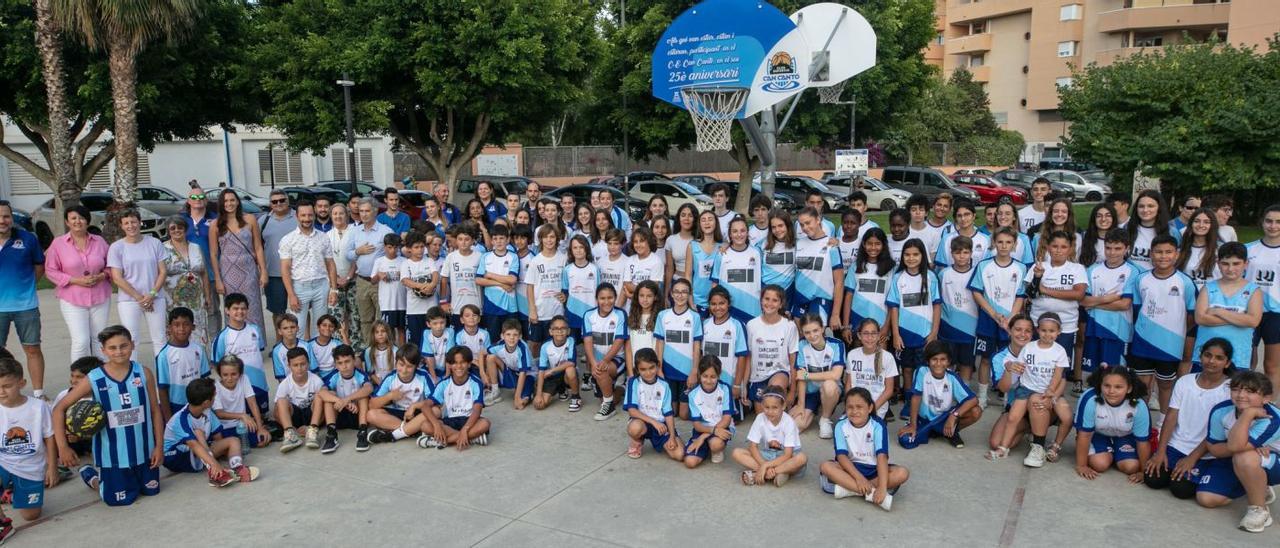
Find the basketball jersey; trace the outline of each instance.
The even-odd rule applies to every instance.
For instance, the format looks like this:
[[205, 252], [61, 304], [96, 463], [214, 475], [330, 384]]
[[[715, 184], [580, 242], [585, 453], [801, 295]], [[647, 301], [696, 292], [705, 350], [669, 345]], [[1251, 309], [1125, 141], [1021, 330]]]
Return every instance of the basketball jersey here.
[[391, 392], [397, 390], [401, 391], [401, 397], [387, 404], [387, 408], [403, 411], [426, 398], [432, 391], [431, 381], [427, 375], [421, 372], [415, 372], [413, 376], [407, 381], [400, 378], [399, 374], [391, 375], [384, 379], [374, 394], [374, 398], [385, 396]]
[[925, 257], [932, 257], [936, 256], [940, 245], [942, 234], [940, 229], [935, 229], [926, 221], [924, 228], [918, 229], [913, 227], [909, 229], [908, 240], [913, 239], [919, 239], [924, 244], [926, 251]]
[[450, 349], [457, 346], [464, 346], [470, 349], [474, 357], [485, 353], [490, 345], [490, 340], [488, 330], [477, 328], [474, 334], [470, 333], [464, 328], [455, 332], [454, 340]]
[[714, 426], [718, 424], [724, 416], [733, 414], [733, 402], [731, 386], [723, 382], [718, 382], [714, 391], [708, 392], [700, 383], [688, 393], [690, 421], [699, 422], [705, 425]]
[[[843, 367], [845, 358], [844, 343], [834, 338], [826, 337], [824, 346], [820, 350], [811, 344], [807, 338], [800, 340], [795, 366], [796, 371], [806, 370], [810, 373], [820, 373], [830, 371], [835, 367]], [[813, 393], [818, 391], [820, 387], [818, 383], [806, 383], [806, 392]]]
[[794, 298], [800, 306], [817, 300], [829, 301], [833, 299], [835, 283], [834, 272], [844, 268], [838, 248], [829, 244], [830, 238], [825, 235], [815, 240], [806, 236], [797, 237], [796, 252], [796, 274]]
[[1257, 240], [1247, 245], [1248, 261], [1247, 279], [1255, 283], [1264, 293], [1264, 309], [1268, 312], [1280, 312], [1280, 283], [1277, 283], [1277, 276], [1280, 272], [1280, 246], [1271, 247], [1261, 240]]
[[1197, 291], [1203, 290], [1206, 283], [1210, 280], [1221, 279], [1221, 272], [1216, 262], [1208, 273], [1199, 272], [1199, 264], [1206, 250], [1205, 246], [1194, 246], [1193, 244], [1190, 248], [1188, 261], [1181, 271], [1191, 277], [1196, 286]]
[[835, 424], [833, 440], [836, 456], [845, 455], [853, 464], [873, 467], [878, 464], [878, 455], [888, 455], [888, 431], [884, 424], [878, 416], [871, 416], [863, 426], [856, 428], [847, 417], [841, 419]]
[[717, 323], [714, 317], [703, 320], [703, 335], [702, 356], [715, 356], [721, 361], [721, 381], [733, 385], [735, 381], [738, 358], [749, 355], [746, 339], [746, 331], [744, 325], [738, 320], [732, 317], [727, 317], [723, 323]]
[[1182, 272], [1174, 271], [1170, 276], [1162, 279], [1156, 276], [1153, 270], [1147, 270], [1139, 276], [1133, 302], [1137, 315], [1135, 319], [1133, 339], [1129, 351], [1136, 356], [1153, 360], [1170, 362], [1181, 360], [1187, 329], [1187, 319], [1195, 310], [1196, 294], [1194, 284], [1190, 278]]
[[[692, 262], [692, 302], [694, 306], [705, 309], [708, 304], [708, 298], [712, 286], [714, 266], [720, 261], [720, 244], [714, 244], [712, 253], [705, 252], [701, 243], [695, 241], [690, 247], [690, 251], [686, 260]], [[679, 276], [684, 277], [681, 272]]]
[[748, 346], [751, 358], [749, 381], [753, 383], [762, 382], [779, 372], [789, 372], [791, 365], [791, 355], [798, 353], [798, 336], [795, 323], [785, 317], [772, 324], [768, 323], [760, 316], [747, 323]]
[[[585, 314], [582, 336], [590, 341], [592, 355], [595, 360], [603, 359], [604, 355], [615, 341], [625, 341], [629, 339], [629, 334], [625, 312], [615, 307], [606, 314], [602, 314], [600, 308], [593, 308]], [[615, 357], [620, 360], [625, 354], [625, 350], [618, 353]]]
[[596, 290], [600, 283], [600, 270], [593, 262], [580, 267], [573, 263], [565, 264], [564, 273], [561, 278], [561, 288], [566, 297], [565, 306], [570, 327], [581, 330], [584, 325], [584, 317], [587, 311], [596, 306]]
[[[871, 394], [873, 402], [883, 394], [888, 383], [892, 383], [892, 378], [899, 376], [899, 371], [893, 353], [887, 350], [879, 351], [880, 363], [880, 373], [876, 373], [876, 354], [866, 354], [862, 347], [850, 350], [847, 354], [845, 366], [847, 379], [846, 389], [861, 387], [867, 389]], [[888, 409], [888, 401], [876, 411], [879, 416], [883, 417]]]
[[445, 360], [448, 350], [453, 347], [455, 338], [455, 333], [452, 327], [445, 327], [441, 336], [436, 336], [431, 329], [425, 329], [421, 346], [421, 351], [424, 364], [428, 361], [429, 357], [433, 361], [436, 371], [442, 373], [445, 369]]
[[[1047, 312], [1054, 312], [1059, 316], [1062, 333], [1071, 334], [1078, 331], [1080, 302], [1054, 298], [1041, 293], [1037, 298], [1032, 299], [1031, 313], [1033, 321], [1037, 321], [1040, 316]], [[1072, 290], [1075, 285], [1087, 284], [1087, 275], [1084, 267], [1077, 263], [1068, 260], [1063, 265], [1053, 266], [1051, 261], [1043, 261], [1044, 273], [1041, 278], [1042, 286], [1055, 290]]]
[[215, 364], [228, 355], [234, 355], [241, 359], [244, 364], [244, 375], [248, 377], [256, 392], [264, 393], [268, 392], [266, 374], [263, 368], [263, 360], [261, 352], [265, 349], [265, 338], [257, 324], [247, 323], [243, 328], [237, 329], [227, 325], [214, 340], [212, 355], [212, 360]]
[[[1153, 269], [1152, 258], [1152, 243], [1157, 235], [1155, 229], [1139, 225], [1130, 252], [1129, 260], [1145, 272]], [[1176, 243], [1178, 240], [1179, 234], [1171, 232], [1169, 234], [1174, 237]]]
[[192, 381], [210, 374], [210, 368], [201, 345], [189, 343], [183, 348], [170, 343], [165, 344], [156, 357], [157, 386], [167, 391], [170, 407], [179, 408], [187, 404], [186, 386]]
[[749, 223], [748, 230], [749, 228], [749, 242], [752, 247], [762, 247], [761, 242], [767, 241], [768, 230], [767, 226], [764, 228], [757, 227], [755, 223]]
[[367, 372], [379, 381], [394, 373], [395, 361], [395, 351], [394, 347], [390, 347], [380, 350], [370, 345], [364, 352], [364, 366]]
[[482, 258], [481, 254], [473, 250], [470, 254], [464, 256], [458, 251], [451, 252], [447, 255], [441, 275], [448, 280], [449, 300], [452, 315], [460, 315], [463, 307], [467, 305], [473, 305], [480, 307], [482, 303], [475, 280], [478, 268]]
[[[501, 255], [491, 251], [485, 253], [479, 263], [475, 274], [477, 278], [481, 278], [488, 274], [518, 276], [521, 271], [517, 255], [509, 250], [504, 250]], [[504, 315], [516, 311], [516, 306], [514, 290], [508, 291], [496, 285], [484, 286], [482, 292], [483, 300], [482, 315]]]
[[[886, 297], [886, 307], [891, 308], [898, 308], [898, 330], [905, 346], [911, 348], [922, 348], [935, 320], [933, 313], [933, 305], [941, 303], [940, 291], [937, 276], [928, 270], [914, 275], [899, 269], [893, 276], [889, 285], [889, 291]], [[924, 284], [920, 276], [924, 276]]]
[[441, 407], [442, 418], [449, 418], [470, 417], [476, 404], [483, 404], [483, 392], [480, 381], [475, 376], [468, 376], [464, 382], [459, 384], [451, 377], [440, 381], [430, 393], [431, 400]]
[[968, 386], [951, 371], [945, 371], [942, 378], [936, 378], [928, 367], [920, 367], [916, 370], [914, 382], [911, 393], [921, 395], [921, 401], [919, 411], [922, 419], [931, 420], [962, 404], [974, 396]]
[[[981, 294], [991, 307], [998, 313], [1007, 317], [1013, 315], [1013, 309], [1017, 299], [1025, 295], [1026, 266], [1016, 260], [1010, 260], [1009, 264], [1002, 266], [998, 263], [996, 258], [990, 258], [978, 263], [968, 286], [970, 290]], [[996, 336], [1001, 329], [990, 316], [984, 312], [979, 315], [977, 334], [988, 337]]]
[[892, 276], [892, 269], [883, 276], [877, 275], [877, 265], [870, 263], [866, 264], [866, 272], [856, 272], [856, 263], [848, 266], [846, 270], [844, 283], [848, 295], [852, 295], [851, 300], [851, 312], [849, 324], [856, 327], [866, 318], [874, 319], [882, 328], [885, 324], [887, 317], [887, 308], [885, 304], [889, 282]]
[[[1200, 351], [1206, 341], [1219, 336], [1229, 341], [1234, 349], [1232, 362], [1246, 368], [1251, 362], [1254, 347], [1253, 340], [1254, 328], [1230, 325], [1211, 326], [1202, 325], [1197, 329], [1194, 349], [1191, 356], [1193, 361], [1199, 362]], [[1208, 309], [1215, 308], [1237, 313], [1247, 313], [1249, 302], [1253, 295], [1259, 291], [1258, 286], [1252, 282], [1247, 282], [1232, 295], [1227, 295], [1223, 291], [1219, 280], [1211, 280], [1203, 287], [1207, 293]]]
[[1137, 441], [1145, 442], [1149, 439], [1151, 427], [1149, 410], [1145, 400], [1138, 400], [1136, 404], [1126, 398], [1118, 405], [1114, 406], [1104, 400], [1096, 389], [1089, 389], [1079, 398], [1075, 420], [1075, 428], [1081, 432], [1092, 432], [1109, 437], [1134, 436]]
[[365, 385], [371, 383], [368, 377], [364, 372], [357, 370], [353, 370], [351, 377], [344, 377], [340, 371], [334, 370], [322, 379], [327, 389], [333, 392], [340, 398], [345, 398], [353, 394], [359, 390]]
[[845, 241], [842, 237], [837, 236], [838, 241], [837, 245], [840, 255], [842, 264], [847, 268], [851, 268], [856, 261], [857, 251], [861, 241], [860, 238], [856, 238], [852, 241]]
[[513, 373], [525, 372], [526, 373], [535, 373], [533, 366], [528, 347], [524, 341], [518, 341], [514, 349], [509, 349], [504, 342], [501, 341], [488, 348], [488, 354], [497, 358], [507, 370]]
[[[206, 409], [200, 418], [192, 415], [189, 408], [185, 405], [172, 416], [166, 425], [163, 446], [164, 452], [188, 453], [192, 450], [185, 442], [197, 440], [196, 431], [203, 432], [206, 447], [211, 442], [212, 434], [222, 431], [222, 424], [212, 409]], [[203, 470], [203, 461], [198, 466]]]
[[525, 255], [517, 255], [517, 259], [519, 266], [519, 272], [515, 289], [515, 295], [517, 307], [517, 313], [524, 318], [528, 318], [529, 308], [529, 303], [527, 293], [527, 286], [526, 279], [531, 259], [536, 255], [534, 253], [526, 251]]
[[640, 375], [635, 375], [628, 382], [623, 406], [624, 410], [636, 409], [646, 416], [659, 421], [665, 421], [666, 417], [673, 415], [672, 398], [671, 388], [663, 378], [657, 378], [651, 383], [645, 382]]
[[546, 371], [554, 368], [564, 362], [576, 363], [576, 343], [571, 339], [566, 339], [563, 344], [557, 345], [553, 340], [549, 340], [543, 343], [540, 347], [540, 354], [538, 364], [539, 371]]
[[972, 267], [962, 273], [951, 267], [947, 267], [940, 272], [940, 295], [942, 300], [941, 323], [938, 337], [944, 341], [971, 345], [975, 339], [978, 314], [978, 307], [968, 286], [974, 270]]
[[[1085, 294], [1094, 297], [1110, 294], [1117, 294], [1124, 298], [1133, 298], [1137, 287], [1137, 281], [1141, 272], [1138, 267], [1126, 260], [1114, 269], [1104, 262], [1092, 265], [1087, 269], [1088, 287]], [[1087, 309], [1089, 318], [1086, 329], [1086, 337], [1128, 342], [1132, 339], [1133, 329], [1133, 306], [1121, 311], [1105, 310], [1097, 307]]]
[[747, 321], [761, 314], [759, 299], [762, 289], [762, 276], [761, 265], [763, 261], [762, 252], [757, 248], [750, 246], [743, 250], [736, 250], [731, 247], [716, 255], [710, 280], [725, 289], [730, 295], [730, 314], [740, 321]]
[[95, 466], [99, 468], [126, 468], [148, 464], [150, 455], [156, 443], [151, 426], [156, 417], [152, 418], [146, 379], [145, 368], [137, 362], [130, 362], [129, 369], [119, 381], [108, 374], [106, 365], [97, 368], [88, 373], [87, 380], [91, 388], [91, 397], [102, 406], [105, 417], [105, 426], [93, 437], [93, 453]]
[[[1249, 444], [1256, 449], [1269, 448], [1271, 453], [1262, 461], [1262, 467], [1269, 470], [1276, 465], [1280, 451], [1280, 409], [1273, 403], [1267, 402], [1264, 407], [1267, 414], [1254, 420], [1249, 426]], [[1218, 404], [1211, 410], [1206, 440], [1211, 444], [1219, 444], [1226, 443], [1229, 431], [1237, 423], [1237, 409], [1232, 401], [1228, 400]]]
[[[953, 227], [944, 233], [936, 254], [934, 256], [934, 266], [940, 268], [952, 266], [954, 261], [951, 249], [951, 243], [956, 237], [961, 235], [958, 230]], [[975, 264], [987, 256], [988, 251], [992, 248], [989, 235], [976, 231], [971, 237], [972, 245], [971, 265]]]
[[1017, 358], [1023, 365], [1024, 369], [1019, 381], [1022, 386], [1035, 393], [1042, 394], [1049, 389], [1056, 369], [1064, 369], [1071, 366], [1071, 361], [1062, 346], [1053, 341], [1048, 349], [1040, 347], [1038, 343], [1033, 341], [1022, 348]]
[[529, 317], [530, 321], [546, 321], [564, 313], [564, 306], [559, 299], [563, 288], [562, 278], [566, 262], [565, 256], [561, 252], [549, 257], [540, 253], [530, 261], [529, 268], [525, 275], [525, 283], [532, 287], [534, 299], [533, 304], [537, 314], [537, 318]]
[[341, 344], [341, 340], [335, 337], [331, 337], [327, 343], [319, 343], [319, 337], [316, 337], [307, 342], [314, 361], [314, 367], [312, 371], [322, 376], [322, 377], [335, 370], [335, 365], [333, 355], [333, 351]]
[[659, 312], [656, 323], [654, 337], [663, 342], [662, 364], [664, 377], [676, 381], [683, 381], [687, 379], [694, 365], [693, 360], [693, 347], [703, 340], [702, 321], [690, 307], [682, 313], [678, 313], [673, 309], [665, 309]]
[[767, 238], [760, 243], [763, 254], [763, 265], [761, 271], [761, 279], [764, 286], [776, 285], [787, 291], [791, 290], [796, 274], [796, 253], [794, 247], [789, 247], [783, 242], [778, 242], [771, 248], [766, 248], [768, 244]]

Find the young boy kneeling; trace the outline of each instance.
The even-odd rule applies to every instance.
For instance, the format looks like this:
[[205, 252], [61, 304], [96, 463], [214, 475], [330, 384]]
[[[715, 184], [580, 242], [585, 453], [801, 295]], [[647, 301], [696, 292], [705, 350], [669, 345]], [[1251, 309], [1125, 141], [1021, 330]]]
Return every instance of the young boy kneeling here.
[[443, 448], [448, 445], [455, 445], [460, 452], [472, 445], [487, 445], [490, 421], [480, 416], [484, 407], [483, 394], [484, 390], [480, 382], [469, 374], [473, 358], [472, 351], [463, 345], [450, 350], [446, 356], [450, 377], [439, 382], [426, 402], [427, 409], [423, 414], [428, 422], [425, 429], [432, 434], [420, 440], [419, 446]]
[[335, 348], [332, 354], [336, 368], [324, 378], [325, 388], [317, 395], [317, 399], [322, 403], [326, 426], [326, 436], [321, 448], [321, 454], [330, 454], [339, 447], [337, 432], [338, 428], [357, 429], [356, 450], [360, 452], [367, 451], [369, 447], [367, 436], [367, 417], [370, 397], [373, 387], [367, 375], [363, 372], [356, 369], [355, 350], [350, 345], [341, 344]]
[[[216, 390], [213, 379], [199, 378], [186, 385], [185, 390], [187, 404], [171, 417], [166, 426], [164, 442], [164, 467], [176, 473], [196, 473], [207, 470], [210, 486], [223, 487], [237, 481], [244, 483], [250, 482], [258, 476], [258, 469], [244, 465], [239, 436], [224, 436], [221, 423], [211, 408]], [[219, 458], [226, 456], [230, 470], [221, 466]]]

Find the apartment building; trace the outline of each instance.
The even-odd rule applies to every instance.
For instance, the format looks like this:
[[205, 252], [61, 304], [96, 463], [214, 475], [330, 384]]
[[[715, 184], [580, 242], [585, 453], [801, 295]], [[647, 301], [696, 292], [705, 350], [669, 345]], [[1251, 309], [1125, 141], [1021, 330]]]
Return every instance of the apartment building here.
[[958, 68], [967, 67], [987, 89], [993, 114], [1001, 127], [1022, 132], [1029, 146], [1023, 159], [1034, 162], [1045, 151], [1053, 152], [1069, 128], [1058, 112], [1057, 87], [1071, 85], [1072, 68], [1093, 63], [1105, 65], [1141, 50], [1215, 38], [1236, 44], [1266, 47], [1266, 39], [1280, 31], [1280, 0], [934, 0], [938, 38], [923, 52], [927, 61], [940, 67], [945, 77]]

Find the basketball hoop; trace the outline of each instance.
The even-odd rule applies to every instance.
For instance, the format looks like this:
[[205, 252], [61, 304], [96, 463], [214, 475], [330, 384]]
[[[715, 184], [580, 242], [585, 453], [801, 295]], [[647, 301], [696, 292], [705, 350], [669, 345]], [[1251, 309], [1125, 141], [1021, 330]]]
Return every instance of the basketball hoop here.
[[840, 98], [848, 80], [844, 80], [827, 87], [817, 87], [820, 103], [827, 104], [840, 104]]
[[696, 88], [690, 87], [679, 90], [684, 105], [691, 115], [697, 135], [696, 151], [728, 150], [732, 149], [731, 136], [732, 123], [747, 101], [750, 89], [734, 87], [710, 87]]

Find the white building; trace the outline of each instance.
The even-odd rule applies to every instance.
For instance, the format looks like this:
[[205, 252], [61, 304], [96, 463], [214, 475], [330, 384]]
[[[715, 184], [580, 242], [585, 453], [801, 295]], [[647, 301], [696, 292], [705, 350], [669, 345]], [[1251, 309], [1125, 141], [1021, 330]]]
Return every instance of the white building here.
[[[139, 151], [138, 184], [163, 186], [182, 194], [188, 190], [187, 182], [194, 178], [206, 188], [215, 188], [221, 182], [265, 197], [272, 187], [273, 176], [275, 186], [310, 186], [322, 181], [349, 179], [344, 143], [333, 144], [324, 157], [307, 153], [292, 153], [284, 149], [284, 137], [272, 128], [238, 126], [234, 132], [226, 132], [216, 126], [210, 128], [212, 139], [166, 142], [157, 144], [153, 152]], [[0, 156], [0, 198], [9, 200], [18, 208], [30, 211], [54, 195], [47, 186], [16, 164]], [[356, 141], [356, 163], [358, 179], [385, 186], [393, 182], [394, 162], [391, 137], [358, 137]], [[33, 145], [6, 119], [4, 131], [6, 144], [43, 166], [44, 161]], [[113, 162], [101, 170], [90, 183], [89, 189], [110, 190], [114, 166]], [[108, 140], [111, 135], [105, 134], [102, 141]]]

